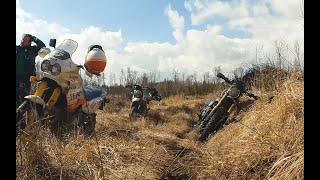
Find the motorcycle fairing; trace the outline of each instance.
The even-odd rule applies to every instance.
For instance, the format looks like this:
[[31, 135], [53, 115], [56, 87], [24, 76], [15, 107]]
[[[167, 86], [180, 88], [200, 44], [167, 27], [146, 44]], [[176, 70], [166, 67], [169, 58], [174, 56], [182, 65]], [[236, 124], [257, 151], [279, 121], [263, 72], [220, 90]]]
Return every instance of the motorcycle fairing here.
[[70, 88], [67, 94], [67, 110], [71, 112], [75, 110], [78, 107], [85, 103], [86, 103], [86, 101], [83, 90], [81, 87], [81, 86], [75, 84], [74, 86], [70, 85]]

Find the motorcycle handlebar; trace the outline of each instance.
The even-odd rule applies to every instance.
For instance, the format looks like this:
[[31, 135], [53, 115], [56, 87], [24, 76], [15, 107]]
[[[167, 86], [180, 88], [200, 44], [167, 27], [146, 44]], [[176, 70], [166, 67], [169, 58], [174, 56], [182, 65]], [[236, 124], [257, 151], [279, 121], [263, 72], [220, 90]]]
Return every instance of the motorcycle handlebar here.
[[222, 79], [229, 84], [231, 84], [231, 81], [221, 73], [219, 73], [218, 72], [217, 77]]

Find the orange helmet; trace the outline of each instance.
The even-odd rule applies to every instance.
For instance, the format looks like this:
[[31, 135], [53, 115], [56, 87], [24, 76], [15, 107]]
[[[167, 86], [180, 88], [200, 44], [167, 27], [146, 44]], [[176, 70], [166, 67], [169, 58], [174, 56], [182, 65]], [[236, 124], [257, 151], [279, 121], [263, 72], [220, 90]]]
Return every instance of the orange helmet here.
[[85, 67], [87, 70], [89, 72], [93, 74], [99, 74], [104, 71], [105, 67], [106, 67], [107, 61], [105, 54], [101, 46], [97, 45], [93, 45], [92, 47], [91, 45], [86, 56], [85, 63]]

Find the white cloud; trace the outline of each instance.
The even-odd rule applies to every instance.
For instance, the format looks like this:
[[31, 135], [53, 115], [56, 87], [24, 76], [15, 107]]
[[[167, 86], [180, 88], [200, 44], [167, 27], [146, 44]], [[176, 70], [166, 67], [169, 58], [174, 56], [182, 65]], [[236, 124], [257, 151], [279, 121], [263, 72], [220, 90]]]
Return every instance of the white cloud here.
[[[211, 18], [219, 16], [226, 17], [228, 20], [223, 24], [207, 24], [204, 29], [200, 30], [190, 29], [185, 28], [185, 18], [181, 15], [169, 5], [164, 11], [173, 30], [172, 34], [176, 41], [175, 43], [164, 42], [166, 43], [136, 41], [128, 42], [124, 40], [121, 30], [114, 32], [104, 30], [98, 27], [92, 26], [86, 28], [77, 33], [71, 32], [68, 28], [56, 23], [34, 18], [31, 13], [25, 11], [17, 0], [17, 10], [16, 23], [17, 27], [16, 34], [18, 43], [22, 33], [30, 33], [35, 35], [46, 42], [51, 38], [57, 38], [59, 44], [63, 39], [70, 38], [76, 40], [79, 46], [73, 58], [76, 63], [82, 64], [84, 61], [85, 54], [89, 45], [96, 44], [102, 45], [106, 53], [108, 64], [105, 72], [108, 74], [113, 73], [119, 76], [120, 70], [128, 67], [141, 72], [160, 72], [163, 77], [170, 75], [173, 69], [190, 73], [197, 72], [199, 76], [203, 72], [210, 71], [217, 66], [221, 66], [224, 71], [231, 71], [242, 63], [249, 62], [255, 58], [255, 52], [256, 46], [263, 47], [263, 51], [270, 52], [274, 51], [273, 41], [278, 40], [284, 40], [291, 44], [298, 39], [302, 45], [304, 37], [303, 23], [295, 18], [295, 12], [300, 4], [292, 1], [288, 2], [289, 9], [286, 9], [284, 3], [280, 3], [275, 0], [270, 3], [270, 7], [266, 6], [268, 1], [262, 1], [253, 5], [244, 0], [238, 1], [213, 1], [195, 0], [193, 1], [185, 1], [184, 6], [191, 13], [190, 17], [193, 24], [200, 24]], [[241, 29], [249, 32], [251, 36], [246, 38], [232, 38], [222, 35], [225, 27], [232, 29]], [[277, 15], [270, 14], [269, 7], [276, 11]]]
[[171, 5], [169, 5], [166, 10], [166, 14], [168, 15], [169, 21], [169, 22], [174, 29], [173, 35], [174, 37], [178, 42], [182, 40], [183, 39], [184, 27], [184, 17], [179, 15], [180, 14], [176, 11], [172, 10], [172, 9]]
[[283, 1], [275, 0], [271, 0], [271, 5], [276, 12], [281, 14], [281, 15], [285, 16], [289, 18], [297, 18], [301, 17], [301, 8], [304, 8], [303, 0], [293, 0]]
[[175, 57], [166, 58], [165, 60], [161, 62], [162, 67], [174, 67], [179, 69], [179, 70], [191, 73], [196, 72], [201, 73], [207, 71], [211, 71], [214, 67], [219, 66], [223, 66], [225, 70], [230, 70], [234, 69], [230, 66], [238, 65], [241, 60], [246, 60], [243, 58], [247, 57], [246, 51], [252, 40], [245, 40], [229, 39], [224, 36], [220, 35], [221, 26], [208, 26], [205, 31], [195, 30], [188, 30], [185, 37], [184, 42], [184, 46], [182, 46], [182, 53]]
[[[276, 40], [284, 40], [291, 44], [296, 40], [303, 41], [304, 37], [303, 20], [299, 15], [300, 13], [299, 6], [300, 8], [300, 0], [290, 0], [283, 3], [285, 1], [279, 1], [275, 0], [273, 1], [263, 1], [252, 6], [253, 15], [248, 17], [240, 18], [236, 18], [229, 20], [226, 24], [231, 28], [240, 29], [244, 29], [249, 32], [250, 32], [251, 36], [250, 38], [260, 42], [261, 44], [270, 45]], [[277, 13], [275, 14], [271, 14], [269, 9], [267, 6], [267, 2], [270, 3], [270, 8]]]
[[184, 23], [184, 18], [181, 16], [180, 16], [178, 12], [173, 10], [172, 9], [171, 5], [170, 4], [167, 8], [167, 11], [166, 11], [169, 18], [169, 21], [173, 28], [178, 29], [183, 29]]
[[256, 5], [252, 7], [253, 15], [254, 17], [263, 16], [268, 16], [269, 12], [269, 11], [266, 5], [264, 4], [260, 5]]
[[24, 18], [22, 19], [27, 18], [31, 18], [31, 14], [25, 11], [21, 8], [21, 5], [19, 0], [16, 0], [16, 18]]
[[16, 43], [19, 43], [23, 34], [26, 33], [36, 35], [40, 38], [44, 39], [45, 38], [52, 37], [56, 37], [62, 34], [68, 33], [71, 31], [67, 28], [62, 26], [57, 23], [50, 23], [44, 20], [40, 19], [35, 19], [32, 15], [31, 13], [27, 12], [22, 8], [19, 0], [16, 0]]
[[215, 0], [211, 1], [197, 0], [193, 3], [190, 1], [185, 2], [185, 8], [189, 11], [191, 12], [191, 20], [193, 25], [197, 25], [201, 24], [207, 20], [210, 19], [217, 17], [234, 18], [238, 18], [247, 17], [249, 14], [248, 9], [246, 3], [246, 1], [240, 1], [236, 3], [230, 3], [230, 1], [219, 1]]
[[74, 53], [73, 58], [74, 61], [79, 64], [83, 64], [84, 62], [84, 58], [86, 54], [88, 47], [93, 44], [97, 44], [102, 45], [104, 50], [106, 53], [107, 59], [112, 59], [109, 54], [116, 53], [117, 49], [119, 49], [121, 45], [123, 40], [121, 31], [115, 32], [105, 32], [100, 29], [101, 28], [91, 26], [85, 29], [79, 33], [68, 33], [62, 34], [57, 37], [57, 44], [61, 43], [64, 39], [68, 39], [69, 38], [75, 40], [78, 44], [78, 48], [76, 52]]
[[[227, 20], [220, 25], [232, 29], [244, 30], [250, 34], [249, 38], [238, 39], [236, 42], [234, 38], [224, 37], [226, 41], [216, 41], [222, 49], [230, 49], [229, 54], [237, 54], [237, 48], [231, 48], [232, 46], [237, 47], [241, 44], [250, 44], [246, 48], [249, 53], [254, 54], [255, 45], [264, 46], [264, 51], [268, 52], [272, 51], [274, 47], [273, 42], [277, 40], [283, 40], [292, 46], [296, 40], [303, 44], [304, 35], [303, 22], [303, 18], [301, 18], [301, 12], [303, 9], [303, 0], [298, 0], [280, 1], [276, 0], [268, 1], [265, 0], [257, 1], [251, 4], [247, 1], [243, 0], [221, 1], [214, 0], [210, 1], [202, 0], [198, 0], [194, 1], [185, 1], [185, 7], [191, 14], [191, 20], [193, 24], [201, 24], [207, 21], [206, 20], [218, 17], [222, 17]], [[220, 49], [212, 49], [216, 54], [220, 54]], [[223, 53], [227, 56], [228, 55], [227, 51]], [[212, 35], [208, 35], [207, 37], [212, 37]], [[275, 12], [272, 15], [271, 11]], [[249, 59], [249, 56], [245, 59]]]

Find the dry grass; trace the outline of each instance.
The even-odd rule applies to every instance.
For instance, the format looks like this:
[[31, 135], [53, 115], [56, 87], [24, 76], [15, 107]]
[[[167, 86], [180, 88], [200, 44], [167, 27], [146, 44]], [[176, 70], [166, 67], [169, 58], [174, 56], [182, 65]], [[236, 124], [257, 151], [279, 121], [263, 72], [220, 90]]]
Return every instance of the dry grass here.
[[[30, 128], [27, 133], [17, 139], [17, 159], [16, 163], [17, 171], [17, 179], [172, 179], [176, 178], [181, 179], [304, 179], [304, 93], [303, 72], [292, 74], [275, 92], [254, 91], [263, 98], [239, 114], [234, 123], [227, 125], [217, 133], [205, 144], [197, 143], [198, 132], [194, 127], [196, 114], [206, 98], [216, 98], [220, 92], [200, 97], [190, 97], [179, 95], [167, 98], [160, 103], [151, 103], [149, 118], [130, 121], [128, 117], [128, 103], [117, 109], [115, 103], [107, 110], [97, 114], [96, 138], [85, 138], [81, 135], [71, 136], [64, 141], [59, 141], [47, 130], [43, 128]], [[275, 95], [274, 101], [270, 104], [266, 102], [269, 95]]]
[[229, 179], [258, 178], [262, 179], [266, 177], [273, 179], [303, 179], [303, 171], [304, 129], [304, 89], [303, 82], [298, 80], [296, 77], [292, 77], [287, 80], [276, 94], [274, 101], [270, 104], [266, 103], [267, 95], [259, 102], [254, 105], [249, 111], [241, 114], [238, 118], [238, 122], [227, 126], [213, 137], [209, 141], [206, 145], [204, 153], [208, 154], [207, 163], [207, 167], [200, 172], [200, 177], [225, 178]]

